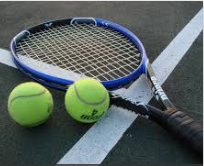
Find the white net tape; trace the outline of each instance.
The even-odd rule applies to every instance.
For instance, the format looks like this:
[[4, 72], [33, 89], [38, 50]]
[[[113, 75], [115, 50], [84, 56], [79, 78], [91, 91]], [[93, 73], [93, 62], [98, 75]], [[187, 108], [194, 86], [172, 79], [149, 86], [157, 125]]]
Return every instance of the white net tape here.
[[75, 80], [86, 77], [91, 77], [103, 81], [107, 81], [117, 79], [128, 75], [138, 68], [141, 60], [141, 56], [138, 50], [132, 42], [119, 32], [108, 28], [100, 27], [90, 24], [76, 24], [72, 25], [67, 25], [54, 27], [31, 34], [17, 44], [16, 52], [23, 63], [32, 68], [46, 74], [66, 79]]

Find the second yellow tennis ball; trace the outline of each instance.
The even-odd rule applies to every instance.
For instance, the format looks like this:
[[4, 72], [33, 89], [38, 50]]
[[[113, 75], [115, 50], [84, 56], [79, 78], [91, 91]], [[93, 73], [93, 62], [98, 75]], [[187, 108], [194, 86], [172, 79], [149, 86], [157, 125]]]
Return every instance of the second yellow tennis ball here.
[[80, 122], [87, 123], [91, 123], [95, 122], [102, 116], [103, 116], [109, 107], [110, 100], [108, 91], [106, 89], [101, 83], [94, 79], [86, 78], [88, 79], [77, 80], [74, 84], [70, 86], [66, 93], [65, 100], [65, 104], [67, 112], [71, 115], [71, 117]]
[[15, 88], [13, 90], [10, 94], [8, 101], [8, 107], [9, 113], [13, 120], [17, 123], [23, 126], [29, 127], [36, 126], [46, 121], [50, 115], [52, 111], [53, 105], [53, 101], [52, 97], [50, 93], [46, 88], [41, 85], [37, 83], [31, 82], [27, 82], [29, 83], [24, 83], [19, 85]]

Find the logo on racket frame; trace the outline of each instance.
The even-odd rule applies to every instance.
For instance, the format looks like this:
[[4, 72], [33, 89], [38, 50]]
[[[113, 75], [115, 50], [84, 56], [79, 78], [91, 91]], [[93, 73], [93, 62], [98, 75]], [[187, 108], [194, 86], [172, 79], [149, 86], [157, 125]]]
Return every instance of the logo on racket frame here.
[[153, 91], [155, 96], [157, 100], [160, 98], [164, 101], [164, 100], [168, 100], [168, 98], [166, 94], [164, 92], [157, 80], [155, 76], [153, 76], [151, 77], [151, 81], [152, 81], [154, 86], [152, 87], [152, 91]]

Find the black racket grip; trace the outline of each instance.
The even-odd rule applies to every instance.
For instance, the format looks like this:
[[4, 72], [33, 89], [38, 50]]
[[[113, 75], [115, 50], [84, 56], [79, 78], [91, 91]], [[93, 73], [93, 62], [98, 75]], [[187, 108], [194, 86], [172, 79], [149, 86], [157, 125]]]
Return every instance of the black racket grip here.
[[180, 138], [183, 143], [189, 146], [189, 147], [200, 155], [204, 154], [203, 153], [203, 126], [194, 120], [185, 113], [176, 109], [169, 109], [163, 112], [162, 113], [159, 122], [158, 119], [156, 121], [159, 123], [170, 132], [172, 133], [179, 138]]

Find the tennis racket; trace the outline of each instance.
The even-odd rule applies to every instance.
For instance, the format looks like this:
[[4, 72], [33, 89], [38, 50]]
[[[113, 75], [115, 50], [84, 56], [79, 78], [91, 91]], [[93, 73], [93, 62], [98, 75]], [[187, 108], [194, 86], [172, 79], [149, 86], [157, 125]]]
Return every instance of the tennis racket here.
[[[67, 90], [68, 86], [77, 80], [89, 77], [99, 80], [109, 91], [111, 99], [111, 104], [130, 110], [157, 123], [175, 135], [197, 153], [202, 155], [203, 151], [203, 127], [186, 114], [176, 108], [169, 99], [162, 89], [157, 80], [147, 57], [145, 49], [140, 40], [131, 32], [125, 28], [115, 23], [101, 19], [85, 17], [77, 17], [75, 18], [49, 21], [38, 25], [23, 31], [16, 35], [11, 42], [10, 48], [14, 62], [19, 69], [34, 80], [50, 87], [62, 90]], [[112, 91], [129, 85], [137, 79], [141, 74], [146, 74], [148, 81], [156, 99], [163, 107], [163, 111], [147, 104], [144, 104], [117, 94]]]

